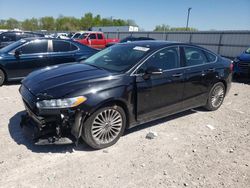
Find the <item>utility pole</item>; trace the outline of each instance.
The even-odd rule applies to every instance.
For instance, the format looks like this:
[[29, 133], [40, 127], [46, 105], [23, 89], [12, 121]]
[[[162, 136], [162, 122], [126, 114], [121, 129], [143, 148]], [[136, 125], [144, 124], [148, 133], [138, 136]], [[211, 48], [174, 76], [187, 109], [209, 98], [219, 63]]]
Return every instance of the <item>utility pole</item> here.
[[187, 21], [186, 28], [186, 32], [188, 30], [189, 26], [189, 22], [190, 12], [192, 8], [191, 7], [189, 8], [188, 9]]

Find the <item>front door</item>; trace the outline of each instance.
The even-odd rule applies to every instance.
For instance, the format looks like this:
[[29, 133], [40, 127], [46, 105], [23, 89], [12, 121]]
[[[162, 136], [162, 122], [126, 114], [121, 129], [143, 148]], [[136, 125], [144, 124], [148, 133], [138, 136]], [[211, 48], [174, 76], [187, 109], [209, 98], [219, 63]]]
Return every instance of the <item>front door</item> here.
[[[153, 55], [138, 69], [137, 74], [136, 82], [137, 90], [137, 117], [138, 121], [145, 121], [170, 114], [174, 113], [182, 109], [182, 98], [184, 83], [183, 85], [184, 70], [180, 66], [180, 55], [178, 47], [171, 47], [160, 50]], [[162, 70], [162, 74], [152, 74], [148, 76], [145, 76], [147, 70], [152, 68]]]
[[14, 53], [15, 53], [13, 50], [13, 62], [8, 64], [7, 68], [9, 71], [10, 78], [22, 78], [26, 76], [33, 71], [44, 67], [47, 65], [47, 57], [48, 45], [47, 40], [40, 40], [39, 39], [29, 42], [22, 46], [14, 50], [19, 52], [19, 56], [15, 56]]

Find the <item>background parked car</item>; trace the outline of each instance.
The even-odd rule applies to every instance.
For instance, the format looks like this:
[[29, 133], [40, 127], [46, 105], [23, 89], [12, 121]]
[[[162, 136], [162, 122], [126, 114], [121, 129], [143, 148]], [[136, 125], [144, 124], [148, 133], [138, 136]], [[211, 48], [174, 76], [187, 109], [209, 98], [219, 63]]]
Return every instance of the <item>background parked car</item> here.
[[8, 45], [23, 38], [34, 37], [44, 37], [44, 34], [31, 32], [15, 31], [8, 31], [6, 32], [2, 32], [0, 35], [0, 48], [4, 48], [3, 47]]
[[[155, 39], [147, 37], [138, 37], [128, 36], [128, 37], [121, 39], [119, 43], [131, 42], [136, 41], [142, 41], [155, 40]], [[108, 43], [106, 47], [112, 46], [113, 45], [117, 43]]]
[[102, 32], [88, 31], [87, 32], [83, 32], [78, 38], [74, 39], [75, 40], [85, 45], [92, 46], [90, 47], [101, 49], [105, 48], [109, 43], [115, 43], [119, 42], [119, 39], [106, 39], [104, 34]]
[[245, 75], [250, 76], [250, 47], [246, 49], [241, 55], [236, 58], [235, 57], [234, 64], [234, 75], [237, 76]]
[[23, 79], [27, 75], [34, 70], [44, 67], [54, 65], [71, 62], [79, 61], [85, 59], [99, 51], [97, 50], [81, 44], [72, 40], [67, 40], [51, 38], [29, 38], [25, 39], [22, 39], [5, 47], [0, 50], [0, 86], [6, 81], [17, 80]]

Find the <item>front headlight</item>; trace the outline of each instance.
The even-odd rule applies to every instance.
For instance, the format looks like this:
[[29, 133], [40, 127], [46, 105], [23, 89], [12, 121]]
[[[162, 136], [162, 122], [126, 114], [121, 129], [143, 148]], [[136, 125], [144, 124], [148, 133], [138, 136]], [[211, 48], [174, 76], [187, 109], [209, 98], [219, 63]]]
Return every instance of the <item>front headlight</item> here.
[[87, 98], [83, 96], [79, 96], [79, 97], [70, 98], [62, 99], [58, 99], [46, 100], [40, 101], [36, 103], [37, 108], [42, 109], [49, 109], [66, 108], [70, 108], [75, 107], [81, 104], [87, 100]]

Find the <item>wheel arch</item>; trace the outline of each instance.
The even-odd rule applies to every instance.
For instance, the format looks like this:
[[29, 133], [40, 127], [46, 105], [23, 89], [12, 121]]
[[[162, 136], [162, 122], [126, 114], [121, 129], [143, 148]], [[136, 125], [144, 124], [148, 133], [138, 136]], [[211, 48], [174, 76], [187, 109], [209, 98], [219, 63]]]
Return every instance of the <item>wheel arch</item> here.
[[129, 112], [128, 106], [127, 106], [126, 102], [121, 99], [108, 99], [110, 100], [106, 100], [99, 104], [89, 112], [88, 116], [89, 116], [99, 109], [103, 107], [108, 106], [116, 105], [120, 107], [124, 110], [126, 117], [126, 128], [128, 128], [129, 124], [130, 117], [129, 116], [130, 113]]

